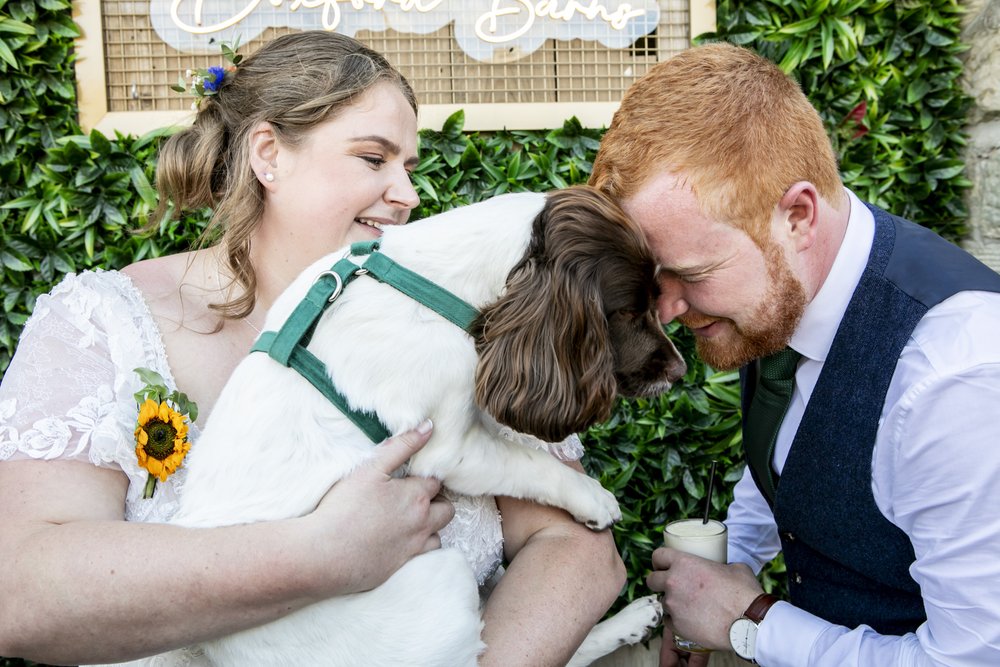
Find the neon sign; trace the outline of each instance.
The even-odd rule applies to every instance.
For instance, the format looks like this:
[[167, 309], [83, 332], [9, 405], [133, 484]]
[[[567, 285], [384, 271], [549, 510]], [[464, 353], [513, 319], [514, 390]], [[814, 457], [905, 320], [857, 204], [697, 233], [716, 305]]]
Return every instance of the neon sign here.
[[220, 42], [249, 41], [269, 27], [330, 30], [353, 36], [362, 29], [379, 32], [389, 29], [412, 34], [430, 34], [453, 22], [455, 39], [461, 49], [473, 59], [486, 62], [518, 58], [534, 52], [548, 39], [597, 41], [609, 48], [625, 48], [639, 38], [655, 29], [659, 21], [659, 9], [656, 0], [635, 0], [628, 2], [612, 0], [378, 0], [150, 0], [150, 14], [153, 26], [162, 40], [179, 51], [195, 53], [214, 53]]

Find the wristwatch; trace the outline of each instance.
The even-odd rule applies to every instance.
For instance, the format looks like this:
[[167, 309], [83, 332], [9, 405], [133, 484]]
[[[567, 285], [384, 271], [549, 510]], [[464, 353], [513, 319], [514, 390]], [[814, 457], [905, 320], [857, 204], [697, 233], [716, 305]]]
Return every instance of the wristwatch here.
[[732, 623], [729, 633], [732, 648], [739, 657], [756, 665], [756, 642], [759, 624], [763, 621], [765, 615], [773, 604], [780, 599], [772, 594], [763, 593], [753, 600], [743, 615]]

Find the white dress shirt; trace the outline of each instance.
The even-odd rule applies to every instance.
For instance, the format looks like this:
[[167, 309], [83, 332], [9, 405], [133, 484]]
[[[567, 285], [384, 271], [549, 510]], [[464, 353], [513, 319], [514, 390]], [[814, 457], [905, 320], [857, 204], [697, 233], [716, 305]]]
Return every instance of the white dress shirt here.
[[[886, 518], [909, 536], [917, 558], [908, 571], [920, 586], [928, 620], [914, 632], [901, 636], [882, 636], [867, 626], [849, 628], [832, 624], [782, 601], [773, 606], [761, 625], [757, 642], [757, 661], [767, 667], [869, 667], [923, 665], [958, 667], [1000, 666], [1000, 293], [963, 292], [948, 299], [926, 312], [903, 350], [883, 406], [872, 457], [872, 489], [877, 506]], [[845, 239], [825, 283], [807, 308], [789, 345], [802, 354], [791, 404], [777, 436], [773, 464], [780, 473], [848, 303], [866, 265], [874, 234], [874, 217], [853, 193], [849, 192], [851, 211]], [[757, 571], [781, 550], [773, 515], [747, 470], [735, 488], [735, 498], [727, 517], [730, 562], [744, 562]]]

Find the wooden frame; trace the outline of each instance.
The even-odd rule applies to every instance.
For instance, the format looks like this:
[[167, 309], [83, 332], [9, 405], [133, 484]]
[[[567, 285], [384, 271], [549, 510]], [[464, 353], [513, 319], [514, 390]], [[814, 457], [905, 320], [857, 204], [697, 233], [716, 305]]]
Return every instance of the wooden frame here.
[[[76, 73], [80, 123], [84, 130], [97, 129], [108, 136], [117, 131], [126, 134], [140, 135], [158, 128], [189, 123], [194, 115], [189, 111], [109, 111], [107, 97], [107, 75], [105, 69], [105, 51], [100, 0], [75, 0], [74, 5], [74, 18], [83, 33], [76, 43]], [[542, 129], [560, 127], [567, 118], [575, 115], [585, 127], [603, 127], [608, 125], [618, 102], [543, 102], [510, 104], [488, 103], [446, 104], [425, 104], [420, 107], [419, 123], [421, 128], [439, 129], [450, 114], [459, 109], [465, 112], [465, 129], [471, 131], [502, 129]], [[716, 29], [715, 0], [689, 0], [689, 44], [691, 36]]]

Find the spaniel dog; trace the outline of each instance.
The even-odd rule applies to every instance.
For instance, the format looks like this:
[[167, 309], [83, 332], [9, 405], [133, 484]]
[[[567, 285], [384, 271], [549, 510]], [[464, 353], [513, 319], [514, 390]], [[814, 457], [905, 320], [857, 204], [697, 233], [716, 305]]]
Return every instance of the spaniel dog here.
[[[684, 362], [661, 328], [655, 313], [655, 262], [639, 230], [614, 203], [594, 189], [580, 186], [545, 194], [508, 194], [383, 232], [379, 252], [452, 293], [480, 311], [468, 332], [393, 287], [365, 276], [353, 281], [319, 317], [307, 346], [352, 408], [374, 413], [391, 432], [405, 431], [429, 416], [436, 427], [431, 441], [409, 461], [409, 474], [436, 477], [455, 493], [526, 498], [562, 508], [592, 529], [604, 529], [621, 517], [616, 498], [596, 481], [524, 441], [532, 438], [555, 443], [609, 417], [616, 395], [651, 396], [663, 392], [686, 371]], [[373, 443], [299, 373], [258, 352], [241, 361], [225, 387], [187, 463], [189, 470], [174, 523], [192, 528], [295, 517], [310, 512], [333, 484], [370, 456]], [[214, 664], [474, 666], [482, 648], [478, 587], [471, 568], [457, 549], [443, 548], [415, 557], [378, 588], [317, 603], [266, 625], [202, 645]], [[656, 598], [644, 598], [595, 628], [572, 664], [584, 665], [626, 643], [634, 643], [660, 618]], [[334, 253], [308, 267], [275, 302], [266, 321], [268, 330], [279, 331], [316, 279], [345, 253]]]

